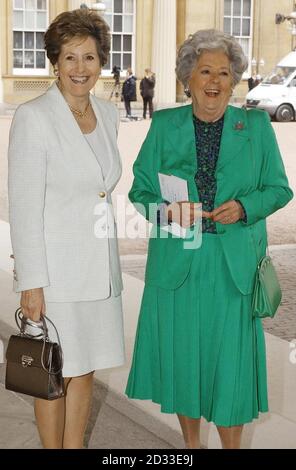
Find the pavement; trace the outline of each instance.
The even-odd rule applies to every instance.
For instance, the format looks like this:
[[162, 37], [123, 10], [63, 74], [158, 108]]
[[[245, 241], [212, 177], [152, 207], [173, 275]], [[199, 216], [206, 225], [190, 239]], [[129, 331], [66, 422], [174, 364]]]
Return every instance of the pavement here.
[[[91, 449], [161, 449], [184, 448], [181, 433], [160, 421], [148, 411], [139, 409], [136, 404], [126, 398], [123, 393], [130, 364], [141, 292], [142, 290], [138, 285], [134, 285], [133, 278], [124, 274], [124, 283], [127, 288], [123, 298], [125, 317], [126, 343], [127, 362], [124, 368], [107, 369], [95, 372], [94, 397], [90, 419], [85, 438], [85, 447]], [[7, 432], [0, 432], [0, 449], [41, 449], [37, 431], [33, 408], [33, 399], [28, 396], [8, 391], [4, 388], [5, 378], [5, 364], [0, 364], [0, 429]], [[6, 265], [1, 264], [3, 251], [0, 246], [0, 292], [1, 304], [0, 339], [3, 343], [3, 351], [5, 352], [10, 335], [16, 332], [13, 313], [19, 302], [19, 296], [11, 292], [12, 278], [8, 259]], [[131, 294], [136, 288], [139, 295], [132, 306], [130, 300]], [[2, 221], [1, 233], [4, 233]]]
[[[98, 380], [95, 380], [94, 389], [92, 410], [85, 438], [85, 447], [89, 449], [166, 449], [173, 448], [170, 444], [145, 428], [145, 426], [139, 424], [122, 413], [114, 407], [106, 403], [106, 396], [109, 390], [101, 384]], [[35, 420], [33, 408], [33, 398], [12, 392], [7, 391], [4, 386], [5, 376], [5, 368], [2, 364], [0, 367], [0, 401], [1, 405], [0, 418], [0, 429], [2, 430], [0, 434], [0, 449], [41, 449], [42, 447], [40, 443]], [[0, 321], [1, 335], [2, 340], [5, 336], [4, 342], [6, 347], [8, 335], [16, 332]]]
[[[86, 435], [85, 446], [90, 449], [183, 449], [184, 445], [176, 416], [159, 413], [159, 406], [147, 401], [128, 400], [123, 393], [126, 382], [131, 360], [138, 314], [143, 288], [143, 282], [146, 259], [147, 239], [129, 240], [122, 237], [119, 241], [125, 291], [123, 295], [125, 321], [126, 363], [122, 368], [97, 371], [95, 375], [94, 401], [89, 424]], [[277, 448], [296, 449], [296, 412], [295, 401], [296, 379], [296, 319], [295, 315], [296, 299], [296, 221], [295, 200], [290, 205], [272, 216], [269, 220], [269, 229], [270, 251], [278, 273], [283, 293], [283, 300], [275, 319], [264, 321], [267, 350], [270, 412], [261, 416], [259, 420], [245, 426], [244, 431], [242, 448]], [[6, 186], [7, 170], [6, 155], [9, 129], [11, 118], [10, 114], [0, 117], [0, 297], [1, 301], [0, 324], [0, 337], [3, 341], [5, 349], [9, 336], [15, 331], [13, 313], [18, 303], [18, 296], [11, 291], [12, 283], [12, 266], [9, 257], [11, 250], [7, 217], [7, 190]], [[0, 449], [39, 449], [40, 445], [34, 415], [32, 398], [4, 390], [5, 367], [3, 363], [0, 367]], [[127, 193], [132, 181], [132, 164], [149, 127], [149, 120], [136, 122], [123, 122], [119, 136], [119, 145], [123, 161], [123, 176], [115, 191], [114, 197]], [[296, 140], [294, 129], [296, 123], [282, 124], [274, 123], [291, 185], [296, 190], [296, 165], [294, 152]], [[221, 447], [215, 427], [203, 421], [201, 441], [204, 446], [213, 449]], [[0, 364], [1, 362], [1, 342], [0, 344]]]

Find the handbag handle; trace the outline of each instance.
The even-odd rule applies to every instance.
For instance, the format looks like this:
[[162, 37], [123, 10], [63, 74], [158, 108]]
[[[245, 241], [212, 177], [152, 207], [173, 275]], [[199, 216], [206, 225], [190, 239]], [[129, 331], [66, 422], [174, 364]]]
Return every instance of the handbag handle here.
[[[259, 253], [258, 251], [258, 247], [255, 241], [255, 239], [253, 231], [253, 227], [250, 227], [250, 230], [252, 238], [253, 243], [255, 248], [257, 260], [257, 267], [259, 268], [262, 258]], [[256, 172], [255, 171], [255, 157], [253, 147], [252, 137], [249, 138], [251, 150], [251, 157], [253, 164], [253, 174], [255, 177]], [[249, 114], [248, 116], [248, 112], [246, 109], [246, 113], [248, 124], [250, 123]], [[266, 252], [267, 250], [267, 255], [270, 256], [270, 254], [268, 245], [267, 243]]]
[[[48, 332], [46, 322], [43, 321], [43, 317], [40, 317], [40, 322], [34, 322], [30, 320], [27, 319], [22, 313], [22, 309], [18, 308], [15, 313], [15, 321], [20, 331], [21, 336], [27, 336], [27, 337], [35, 339], [40, 338], [45, 336], [46, 340], [49, 341]], [[26, 327], [27, 326], [28, 326], [42, 330], [40, 334], [36, 335], [31, 335], [25, 331]]]
[[[62, 371], [64, 361], [63, 357], [63, 353], [62, 349], [59, 335], [57, 330], [53, 322], [47, 317], [46, 318], [51, 324], [55, 331], [59, 348], [61, 366], [58, 370], [53, 372], [47, 369], [44, 363], [44, 358], [46, 343], [50, 342], [48, 333], [48, 329], [44, 314], [40, 316], [40, 321], [39, 323], [28, 320], [23, 314], [21, 308], [18, 308], [15, 313], [15, 320], [18, 327], [20, 331], [20, 336], [37, 339], [42, 337], [43, 341], [43, 345], [41, 357], [41, 363], [42, 367], [48, 374], [53, 375], [57, 375]], [[26, 333], [25, 329], [27, 325], [41, 330], [41, 333], [38, 335], [31, 335]]]

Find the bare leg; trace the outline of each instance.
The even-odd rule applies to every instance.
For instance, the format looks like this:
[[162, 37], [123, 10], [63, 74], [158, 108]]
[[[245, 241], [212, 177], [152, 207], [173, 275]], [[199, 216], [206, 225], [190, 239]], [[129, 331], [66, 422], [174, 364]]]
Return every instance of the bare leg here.
[[200, 449], [200, 419], [191, 418], [180, 415], [177, 415], [180, 423], [185, 443], [187, 449]]
[[68, 387], [65, 403], [66, 410], [63, 443], [63, 449], [79, 449], [83, 448], [83, 444], [84, 436], [89, 416], [92, 401], [93, 381], [93, 371], [92, 373], [78, 377], [73, 377]]
[[243, 429], [243, 425], [239, 426], [227, 427], [216, 426], [219, 433], [223, 449], [240, 449], [242, 433]]
[[[65, 419], [65, 397], [51, 401], [40, 399], [35, 399], [34, 405], [36, 420], [41, 442], [45, 449], [62, 449], [63, 445], [63, 439]], [[70, 379], [65, 379], [65, 386], [66, 388], [70, 380]]]

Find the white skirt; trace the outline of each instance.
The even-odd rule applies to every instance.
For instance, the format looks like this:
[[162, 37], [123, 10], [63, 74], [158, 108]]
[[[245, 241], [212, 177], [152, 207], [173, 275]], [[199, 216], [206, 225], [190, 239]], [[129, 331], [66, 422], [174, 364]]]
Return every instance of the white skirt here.
[[[46, 315], [56, 325], [60, 339], [64, 358], [63, 377], [72, 377], [84, 375], [95, 370], [115, 367], [123, 365], [125, 357], [123, 320], [121, 296], [116, 297], [112, 297], [102, 300], [66, 303], [60, 302], [47, 302], [46, 307]], [[49, 336], [52, 341], [57, 341], [55, 332], [49, 321], [48, 323]]]

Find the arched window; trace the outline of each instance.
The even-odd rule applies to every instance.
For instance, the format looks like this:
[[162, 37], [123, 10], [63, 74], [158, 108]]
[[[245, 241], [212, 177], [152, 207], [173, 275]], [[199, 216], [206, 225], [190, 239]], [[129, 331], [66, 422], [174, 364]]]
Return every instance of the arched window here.
[[48, 25], [48, 0], [13, 0], [13, 73], [16, 75], [48, 75], [48, 65], [44, 48], [44, 41], [43, 37]]
[[112, 36], [110, 56], [108, 62], [104, 68], [103, 75], [110, 75], [114, 66], [119, 67], [123, 72], [129, 67], [134, 68], [135, 64], [134, 54], [135, 42], [135, 0], [104, 0], [106, 7], [106, 11], [104, 18], [107, 22], [109, 24]]

